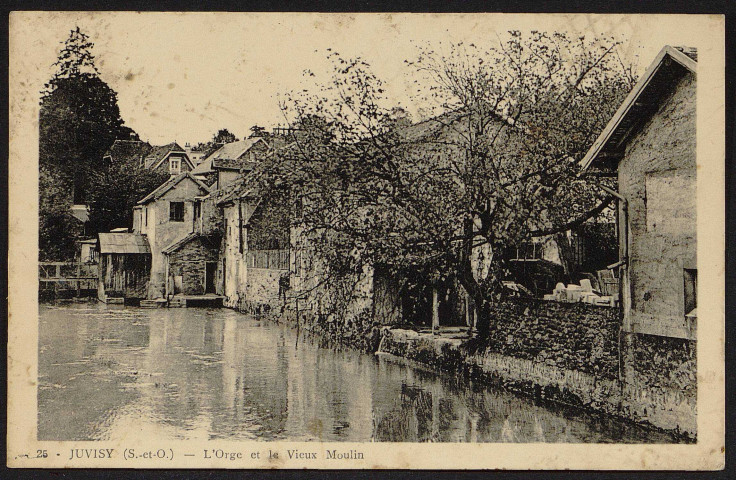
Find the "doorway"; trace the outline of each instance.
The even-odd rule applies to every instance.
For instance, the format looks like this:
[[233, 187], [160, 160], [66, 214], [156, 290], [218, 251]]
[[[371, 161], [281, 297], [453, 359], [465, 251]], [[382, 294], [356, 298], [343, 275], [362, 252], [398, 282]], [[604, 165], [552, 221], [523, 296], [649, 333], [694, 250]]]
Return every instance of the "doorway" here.
[[215, 281], [217, 268], [217, 262], [206, 262], [205, 267], [205, 294], [212, 294], [216, 293]]

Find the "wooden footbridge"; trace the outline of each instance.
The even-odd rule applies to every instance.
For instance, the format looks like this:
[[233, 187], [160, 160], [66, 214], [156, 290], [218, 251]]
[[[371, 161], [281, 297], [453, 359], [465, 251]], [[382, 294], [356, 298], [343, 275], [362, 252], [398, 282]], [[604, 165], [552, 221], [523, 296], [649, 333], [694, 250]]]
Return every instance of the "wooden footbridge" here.
[[96, 292], [98, 279], [98, 265], [96, 264], [69, 262], [39, 262], [39, 293], [48, 293], [53, 292], [55, 296], [73, 294], [78, 297], [91, 290]]

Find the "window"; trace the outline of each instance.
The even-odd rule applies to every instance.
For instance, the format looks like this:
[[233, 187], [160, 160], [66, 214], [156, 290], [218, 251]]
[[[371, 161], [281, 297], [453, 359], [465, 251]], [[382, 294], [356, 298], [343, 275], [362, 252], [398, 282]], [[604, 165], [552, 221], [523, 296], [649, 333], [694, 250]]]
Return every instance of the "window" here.
[[147, 226], [148, 224], [148, 210], [146, 206], [143, 207], [144, 211], [144, 225]]
[[169, 169], [171, 174], [177, 174], [181, 173], [181, 159], [179, 158], [170, 158]]
[[201, 214], [201, 203], [198, 201], [194, 203], [193, 210], [193, 221], [194, 227], [196, 230], [196, 225], [199, 220], [200, 220]]
[[697, 301], [697, 269], [684, 269], [684, 312], [686, 316], [696, 315]]
[[184, 221], [184, 202], [170, 202], [170, 221], [180, 222]]

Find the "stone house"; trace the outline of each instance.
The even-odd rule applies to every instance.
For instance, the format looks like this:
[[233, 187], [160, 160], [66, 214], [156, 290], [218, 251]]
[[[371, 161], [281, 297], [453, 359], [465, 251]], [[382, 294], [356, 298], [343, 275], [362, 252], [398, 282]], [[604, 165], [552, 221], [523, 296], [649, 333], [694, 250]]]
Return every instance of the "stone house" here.
[[191, 171], [195, 168], [185, 150], [175, 142], [161, 146], [153, 146], [147, 155], [141, 159], [141, 165], [148, 169], [159, 171], [161, 173], [167, 173], [174, 176]]
[[280, 209], [249, 185], [247, 177], [242, 177], [218, 192], [217, 205], [222, 213], [223, 222], [223, 236], [220, 264], [223, 280], [223, 293], [226, 305], [233, 308], [250, 309], [259, 305], [274, 305], [278, 304], [282, 286], [281, 279], [288, 271], [288, 227], [289, 217], [279, 213]]
[[[697, 395], [696, 356], [697, 322], [696, 113], [697, 53], [692, 49], [664, 46], [581, 162], [588, 175], [611, 175], [618, 179], [618, 191], [609, 191], [618, 198], [617, 216], [621, 302], [623, 313], [621, 333], [622, 379], [625, 385], [624, 396], [629, 401], [625, 407], [638, 416], [689, 432], [697, 431], [696, 399]], [[661, 394], [662, 402], [657, 407], [643, 408], [640, 391], [653, 388]]]
[[225, 144], [205, 158], [193, 171], [194, 175], [200, 176], [215, 175], [215, 180], [213, 186], [215, 190], [223, 189], [249, 172], [260, 157], [268, 151], [269, 145], [262, 137], [253, 137], [242, 140]]
[[196, 231], [165, 248], [162, 252], [165, 256], [166, 278], [166, 296], [181, 294], [188, 295], [218, 294], [218, 263], [219, 237], [213, 234], [209, 235]]
[[[205, 212], [204, 199], [210, 192], [209, 188], [201, 181], [188, 172], [173, 177], [139, 201], [134, 210], [134, 219], [133, 232], [144, 235], [149, 243], [152, 258], [148, 299], [164, 298], [176, 292], [177, 280], [170, 279], [168, 260], [167, 256], [180, 251], [182, 246], [181, 242], [187, 238], [196, 240], [189, 235], [201, 232], [202, 219]], [[198, 259], [206, 264], [197, 269], [205, 272], [200, 280], [194, 280], [187, 274], [187, 286], [193, 288], [197, 285], [207, 285], [206, 262], [210, 261], [211, 257], [200, 252]], [[185, 275], [181, 273], [181, 283]], [[198, 239], [198, 245], [204, 246]], [[198, 286], [194, 291], [199, 291]]]
[[588, 172], [610, 173], [617, 176], [619, 200], [618, 220], [623, 288], [624, 326], [628, 331], [645, 334], [694, 339], [696, 331], [696, 193], [695, 189], [696, 169], [695, 125], [696, 57], [666, 45], [581, 162]]

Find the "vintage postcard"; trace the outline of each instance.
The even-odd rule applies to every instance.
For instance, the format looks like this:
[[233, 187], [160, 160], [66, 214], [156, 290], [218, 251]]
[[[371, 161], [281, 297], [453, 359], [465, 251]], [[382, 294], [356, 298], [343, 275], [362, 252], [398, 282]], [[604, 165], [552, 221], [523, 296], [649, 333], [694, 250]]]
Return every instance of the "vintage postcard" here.
[[672, 15], [13, 12], [10, 16], [9, 307], [7, 460], [10, 467], [418, 469], [721, 469], [724, 465], [724, 116], [724, 18], [716, 15]]

